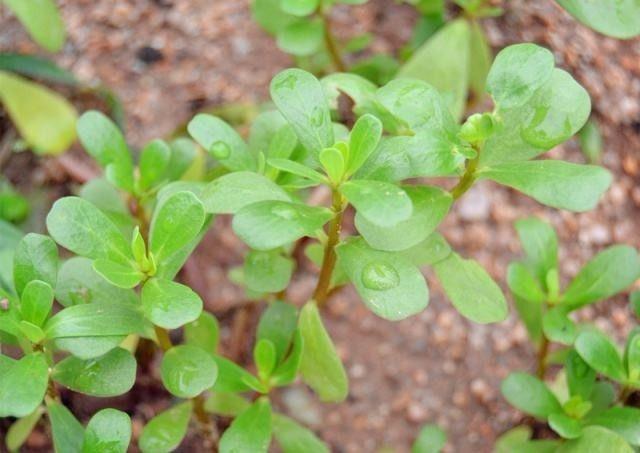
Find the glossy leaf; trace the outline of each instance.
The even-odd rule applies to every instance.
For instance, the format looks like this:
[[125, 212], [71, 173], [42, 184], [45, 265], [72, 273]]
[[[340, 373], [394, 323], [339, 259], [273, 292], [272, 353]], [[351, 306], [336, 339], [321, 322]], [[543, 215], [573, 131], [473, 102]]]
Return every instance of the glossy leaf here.
[[583, 429], [582, 435], [578, 438], [562, 444], [556, 451], [559, 453], [582, 453], [588, 451], [601, 451], [609, 453], [632, 453], [633, 450], [621, 436], [605, 428], [597, 426], [590, 426]]
[[283, 415], [277, 414], [273, 414], [272, 423], [273, 435], [284, 453], [296, 453], [300, 452], [321, 453], [329, 453], [329, 447], [323, 442], [310, 430], [302, 426], [292, 419]]
[[543, 318], [543, 329], [546, 337], [551, 341], [567, 345], [571, 345], [575, 339], [577, 334], [577, 329], [575, 324], [567, 315], [563, 307], [556, 307], [546, 312]]
[[405, 220], [409, 219], [413, 211], [412, 203], [410, 198], [404, 190], [392, 184], [379, 181], [357, 180], [353, 180], [342, 184], [340, 190], [349, 201], [355, 208], [357, 212], [367, 220], [375, 225], [383, 227], [391, 227]]
[[75, 417], [64, 405], [58, 402], [51, 401], [47, 403], [47, 408], [48, 416], [51, 426], [54, 447], [55, 453], [72, 453], [81, 452], [84, 436], [84, 429], [80, 422]]
[[271, 405], [267, 399], [261, 398], [254, 403], [247, 409], [236, 417], [228, 428], [221, 437], [219, 448], [221, 453], [251, 452], [260, 453], [266, 453], [270, 444], [272, 427], [272, 418]]
[[549, 426], [564, 439], [574, 439], [580, 437], [582, 434], [582, 428], [579, 421], [570, 417], [563, 413], [552, 413], [548, 418]]
[[185, 324], [196, 320], [202, 312], [203, 303], [199, 296], [187, 286], [165, 279], [152, 278], [145, 283], [141, 292], [141, 299], [142, 309], [146, 317], [155, 324], [166, 329], [175, 329]]
[[82, 447], [82, 453], [92, 453], [96, 452], [115, 453], [126, 453], [130, 442], [132, 431], [132, 426], [130, 417], [126, 413], [113, 409], [107, 408], [98, 412], [92, 417], [87, 426], [85, 432]]
[[565, 366], [568, 387], [570, 396], [580, 396], [585, 401], [589, 400], [593, 392], [596, 379], [596, 373], [580, 356], [575, 350], [572, 350], [566, 359]]
[[50, 313], [53, 305], [54, 295], [52, 288], [48, 284], [38, 280], [31, 280], [26, 286], [22, 294], [20, 310], [23, 320], [27, 321], [39, 327], [43, 325]]
[[244, 271], [245, 283], [250, 290], [262, 293], [275, 293], [285, 289], [288, 285], [294, 269], [294, 262], [289, 258], [284, 256], [278, 251], [252, 251], [245, 257]]
[[164, 354], [160, 370], [163, 384], [173, 395], [183, 398], [193, 398], [214, 385], [218, 372], [217, 366], [211, 355], [198, 347], [190, 345], [180, 345], [172, 348]]
[[587, 423], [591, 425], [595, 425], [610, 429], [620, 435], [630, 444], [636, 447], [640, 445], [640, 409], [633, 407], [616, 407], [610, 408], [594, 417], [589, 417]]
[[297, 311], [295, 306], [281, 301], [273, 301], [268, 307], [261, 316], [256, 335], [257, 340], [265, 339], [269, 340], [275, 347], [277, 362], [281, 362], [280, 361], [288, 350], [295, 330], [297, 326]]
[[48, 380], [48, 366], [43, 353], [31, 353], [14, 362], [10, 365], [3, 363], [3, 368], [7, 365], [7, 369], [0, 372], [0, 417], [24, 417], [32, 413], [41, 403], [46, 391]]
[[165, 177], [168, 170], [172, 152], [168, 144], [162, 140], [157, 139], [147, 144], [141, 151], [139, 166], [140, 176], [140, 183], [141, 189], [145, 190], [162, 181]]
[[217, 319], [211, 314], [203, 310], [199, 317], [194, 321], [185, 325], [184, 328], [185, 344], [196, 346], [208, 352], [215, 353], [216, 351], [219, 339], [219, 325]]
[[129, 289], [136, 287], [143, 279], [144, 275], [133, 262], [123, 264], [105, 259], [98, 259], [93, 262], [93, 267], [96, 272], [111, 284], [120, 288]]
[[625, 0], [621, 1], [611, 0], [601, 0], [596, 2], [587, 0], [557, 0], [571, 15], [584, 24], [603, 34], [623, 39], [631, 38], [640, 34], [640, 6], [636, 0]]
[[250, 404], [245, 398], [235, 393], [225, 392], [215, 392], [205, 401], [205, 410], [208, 412], [229, 417], [235, 417], [248, 408]]
[[301, 311], [298, 325], [305, 345], [300, 366], [300, 371], [303, 379], [318, 395], [322, 402], [339, 402], [344, 400], [348, 393], [348, 378], [337, 352], [323, 324], [316, 304], [312, 301], [307, 303]]
[[192, 411], [192, 401], [187, 401], [176, 405], [160, 413], [150, 420], [144, 428], [140, 437], [139, 442], [140, 449], [144, 453], [155, 453], [168, 452], [172, 451], [180, 445], [187, 432], [188, 426]]
[[586, 362], [596, 371], [616, 381], [624, 381], [626, 378], [626, 372], [618, 351], [615, 345], [603, 334], [597, 331], [586, 331], [577, 336], [575, 343], [575, 348], [585, 362]]
[[558, 267], [558, 242], [556, 234], [552, 227], [547, 223], [534, 217], [530, 217], [516, 221], [515, 225], [522, 247], [526, 254], [525, 262], [533, 272], [538, 281], [544, 283], [548, 272]]
[[540, 287], [534, 276], [532, 276], [528, 269], [523, 263], [518, 262], [514, 262], [509, 265], [507, 272], [507, 282], [511, 291], [517, 296], [533, 304], [531, 305], [539, 307], [545, 298], [545, 294]]
[[261, 389], [261, 385], [257, 378], [247, 371], [230, 360], [220, 356], [213, 356], [218, 368], [218, 377], [213, 388], [215, 392], [242, 392], [252, 390]]
[[543, 420], [555, 413], [563, 413], [562, 407], [556, 398], [542, 381], [528, 374], [517, 372], [511, 374], [502, 382], [501, 391], [504, 396], [510, 404], [522, 411], [535, 417]]
[[347, 175], [352, 175], [366, 162], [377, 146], [382, 135], [382, 124], [379, 119], [374, 116], [369, 114], [365, 114], [359, 118], [354, 125], [349, 137], [349, 157], [347, 165]]
[[50, 287], [55, 288], [59, 263], [57, 247], [51, 238], [43, 235], [33, 233], [29, 233], [20, 241], [14, 253], [13, 268], [13, 275], [14, 281], [18, 294], [22, 294], [25, 287], [30, 281], [37, 280], [47, 283]]

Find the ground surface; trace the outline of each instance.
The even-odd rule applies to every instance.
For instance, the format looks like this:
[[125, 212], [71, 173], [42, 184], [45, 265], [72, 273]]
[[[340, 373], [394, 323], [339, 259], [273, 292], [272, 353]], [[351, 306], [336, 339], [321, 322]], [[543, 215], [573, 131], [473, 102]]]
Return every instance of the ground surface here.
[[[424, 313], [394, 325], [377, 318], [365, 309], [351, 288], [339, 293], [329, 305], [326, 321], [351, 376], [351, 392], [347, 403], [333, 406], [320, 405], [302, 385], [280, 395], [278, 404], [301, 415], [337, 452], [373, 452], [387, 445], [405, 452], [423, 422], [436, 422], [449, 432], [449, 452], [490, 452], [495, 437], [521, 420], [521, 415], [510, 409], [499, 394], [499, 382], [512, 370], [531, 370], [533, 357], [523, 328], [513, 315], [500, 325], [482, 326], [467, 322], [454, 311], [434, 281], [430, 306]], [[158, 0], [154, 1], [64, 0], [60, 2], [70, 38], [56, 61], [85, 79], [99, 79], [114, 89], [125, 102], [128, 138], [137, 147], [153, 137], [166, 135], [203, 105], [265, 100], [269, 78], [291, 63], [250, 19], [247, 0]], [[640, 246], [640, 39], [622, 42], [597, 35], [576, 23], [550, 0], [510, 0], [503, 17], [483, 22], [495, 50], [515, 42], [530, 41], [552, 48], [558, 64], [568, 70], [589, 90], [605, 140], [603, 164], [614, 173], [614, 184], [595, 211], [578, 215], [547, 209], [514, 192], [487, 183], [476, 186], [458, 204], [440, 230], [461, 254], [479, 259], [502, 284], [508, 262], [520, 253], [512, 225], [516, 219], [535, 214], [551, 221], [560, 233], [564, 281], [571, 277], [585, 260], [614, 241]], [[228, 269], [240, 262], [243, 247], [232, 235], [225, 219], [219, 220], [187, 272], [213, 312], [222, 316], [226, 346], [235, 315], [234, 307], [243, 294], [224, 279]], [[376, 51], [395, 51], [408, 36], [414, 17], [412, 9], [388, 0], [375, 0], [362, 7], [337, 9], [334, 19], [344, 36], [368, 30], [377, 32]], [[581, 311], [580, 316], [592, 321], [623, 338], [633, 322], [623, 297]], [[136, 395], [116, 402], [136, 415], [136, 427], [166, 402], [166, 395], [140, 385]], [[5, 10], [0, 9], [0, 50], [35, 50]], [[290, 294], [296, 303], [303, 303], [314, 283], [312, 266], [304, 263]], [[77, 415], [88, 416], [103, 402], [84, 399], [72, 402]], [[575, 142], [551, 153], [573, 161], [584, 161]], [[42, 184], [54, 184], [56, 174], [49, 163], [33, 172]], [[30, 440], [31, 448], [46, 447], [46, 437], [36, 434]], [[195, 439], [182, 451], [198, 451]], [[16, 164], [35, 166], [33, 160], [23, 159]], [[153, 403], [145, 402], [145, 395], [154, 398]]]

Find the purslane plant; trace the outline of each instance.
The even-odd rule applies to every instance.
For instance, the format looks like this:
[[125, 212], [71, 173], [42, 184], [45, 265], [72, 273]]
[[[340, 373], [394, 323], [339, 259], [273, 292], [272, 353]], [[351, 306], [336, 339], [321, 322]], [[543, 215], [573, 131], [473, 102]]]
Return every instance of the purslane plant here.
[[[57, 246], [47, 236], [29, 235], [19, 245], [14, 258], [13, 287], [3, 292], [0, 322], [4, 342], [18, 345], [25, 355], [18, 361], [2, 356], [4, 373], [0, 377], [0, 406], [5, 416], [21, 417], [16, 432], [28, 432], [42, 412], [41, 403], [44, 397], [57, 451], [80, 451], [87, 442], [114, 442], [124, 452], [130, 436], [128, 421], [120, 413], [107, 412], [84, 428], [56, 398], [56, 384], [96, 396], [124, 393], [133, 385], [136, 363], [130, 351], [150, 338], [164, 351], [159, 376], [176, 403], [147, 422], [138, 442], [142, 451], [170, 451], [180, 444], [193, 417], [206, 444], [217, 443], [217, 427], [207, 412], [234, 418], [219, 440], [220, 451], [267, 451], [273, 436], [285, 451], [327, 451], [327, 447], [308, 430], [271, 408], [270, 393], [300, 377], [325, 402], [340, 402], [348, 395], [348, 378], [319, 312], [335, 289], [351, 281], [366, 306], [383, 319], [398, 320], [422, 311], [429, 303], [429, 289], [420, 268], [430, 264], [450, 300], [462, 315], [480, 324], [501, 321], [508, 315], [503, 292], [479, 263], [456, 254], [436, 229], [451, 207], [478, 179], [489, 179], [514, 188], [550, 206], [577, 211], [591, 209], [610, 184], [610, 174], [600, 167], [534, 158], [571, 137], [585, 122], [591, 109], [587, 93], [565, 72], [555, 68], [551, 52], [527, 43], [502, 50], [488, 75], [488, 90], [496, 103], [495, 111], [473, 115], [460, 127], [436, 90], [423, 81], [399, 78], [380, 88], [354, 74], [334, 74], [320, 81], [301, 69], [287, 69], [272, 79], [271, 96], [277, 110], [260, 113], [252, 126], [247, 143], [233, 128], [214, 116], [198, 115], [189, 123], [188, 132], [215, 161], [217, 178], [210, 182], [179, 180], [193, 163], [197, 152], [189, 140], [153, 141], [142, 150], [137, 167], [118, 128], [103, 115], [90, 111], [78, 121], [79, 140], [104, 169], [105, 178], [90, 182], [75, 196], [57, 200], [47, 218], [47, 230], [55, 242], [76, 255], [58, 267]], [[261, 317], [253, 350], [255, 374], [217, 353], [217, 321], [202, 309], [202, 300], [188, 287], [174, 280], [216, 215], [233, 215], [232, 230], [250, 247], [240, 277], [255, 298], [271, 301]], [[297, 241], [309, 237], [306, 254], [320, 266], [317, 286], [301, 310], [287, 302], [287, 287], [295, 267], [292, 255]], [[336, 105], [339, 93], [352, 97], [356, 119], [350, 131], [342, 122]], [[343, 216], [353, 207], [358, 235], [341, 235]], [[321, 185], [330, 193], [330, 202], [308, 204], [310, 190]], [[425, 182], [428, 177], [454, 178], [450, 191]], [[174, 345], [169, 330], [183, 330], [183, 343]], [[51, 315], [54, 298], [63, 309]]]
[[[625, 406], [628, 396], [635, 390], [640, 389], [640, 332], [637, 328], [629, 335], [623, 357], [610, 339], [589, 325], [576, 325], [569, 314], [587, 305], [612, 297], [629, 286], [640, 277], [640, 257], [634, 248], [624, 245], [614, 245], [602, 251], [586, 264], [563, 291], [559, 283], [558, 242], [554, 230], [541, 220], [530, 218], [515, 223], [525, 254], [525, 259], [513, 263], [509, 266], [507, 280], [514, 297], [518, 312], [538, 350], [537, 377], [521, 372], [512, 373], [502, 382], [502, 393], [513, 406], [538, 419], [545, 420], [557, 434], [569, 442], [528, 440], [530, 433], [525, 427], [506, 433], [498, 443], [498, 451], [542, 447], [543, 445], [551, 451], [585, 451], [597, 444], [607, 445], [607, 451], [626, 452], [640, 445], [640, 409]], [[550, 359], [564, 365], [552, 384], [547, 385], [544, 381]], [[550, 342], [562, 345], [563, 349], [550, 353]], [[619, 386], [618, 397], [612, 382]]]

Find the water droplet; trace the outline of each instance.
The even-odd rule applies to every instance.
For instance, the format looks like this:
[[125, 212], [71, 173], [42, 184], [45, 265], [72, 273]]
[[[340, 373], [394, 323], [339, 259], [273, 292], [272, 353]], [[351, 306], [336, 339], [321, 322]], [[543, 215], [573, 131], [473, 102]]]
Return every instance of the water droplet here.
[[325, 113], [322, 108], [316, 106], [313, 110], [311, 114], [311, 118], [310, 119], [313, 126], [318, 127], [322, 126], [325, 120]]
[[398, 273], [393, 266], [383, 262], [372, 262], [363, 267], [361, 278], [363, 284], [367, 289], [378, 290], [389, 290], [399, 285], [400, 278]]
[[216, 141], [211, 145], [210, 150], [211, 154], [216, 158], [221, 160], [228, 158], [231, 153], [231, 149], [225, 142], [221, 141]]
[[283, 219], [287, 220], [291, 220], [297, 217], [297, 212], [293, 207], [279, 204], [272, 207], [271, 213]]

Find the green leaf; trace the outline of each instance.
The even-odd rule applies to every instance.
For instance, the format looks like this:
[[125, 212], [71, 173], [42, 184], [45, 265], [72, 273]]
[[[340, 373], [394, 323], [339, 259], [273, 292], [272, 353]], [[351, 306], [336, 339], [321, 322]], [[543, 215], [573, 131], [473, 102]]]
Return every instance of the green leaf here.
[[340, 264], [347, 274], [367, 307], [380, 317], [393, 321], [400, 320], [420, 312], [429, 304], [429, 291], [424, 277], [416, 266], [409, 260], [400, 254], [375, 250], [371, 248], [361, 239], [354, 239], [337, 246], [337, 252]]
[[560, 5], [579, 21], [601, 33], [610, 36], [623, 39], [631, 38], [640, 34], [640, 6], [636, 0], [601, 0], [597, 2], [586, 0], [557, 0]]
[[[30, 414], [40, 405], [45, 394], [48, 381], [48, 366], [43, 353], [31, 353], [14, 362], [0, 374], [0, 417], [24, 417]], [[3, 364], [3, 368], [7, 365]]]
[[296, 133], [302, 145], [309, 151], [315, 155], [321, 150], [334, 145], [334, 136], [328, 104], [321, 84], [312, 74], [299, 69], [288, 69], [275, 76], [271, 83], [271, 96], [278, 109], [291, 125]]
[[275, 158], [267, 161], [270, 166], [278, 170], [293, 174], [310, 180], [319, 184], [328, 184], [329, 180], [325, 176], [309, 167], [298, 162], [286, 159], [279, 159]]
[[51, 311], [54, 298], [54, 294], [52, 288], [46, 283], [39, 280], [31, 280], [26, 286], [23, 291], [20, 306], [21, 315], [23, 319], [39, 327], [43, 326]]
[[280, 387], [290, 385], [296, 378], [301, 365], [302, 355], [304, 348], [304, 341], [299, 329], [294, 332], [292, 346], [286, 357], [277, 367], [273, 372], [270, 378], [270, 385]]
[[492, 62], [492, 54], [485, 34], [482, 27], [478, 21], [471, 21], [470, 26], [469, 59], [469, 87], [474, 94], [476, 100], [482, 100], [485, 91], [486, 81]]
[[236, 417], [227, 430], [225, 431], [220, 440], [220, 453], [250, 452], [255, 453], [267, 452], [271, 441], [272, 419], [271, 405], [266, 398], [260, 398], [247, 409]]
[[201, 231], [205, 221], [205, 213], [202, 204], [192, 192], [180, 191], [161, 200], [155, 210], [151, 223], [149, 237], [149, 249], [156, 261], [159, 270], [193, 241]]
[[596, 379], [596, 373], [580, 356], [575, 350], [571, 350], [565, 362], [565, 368], [570, 397], [571, 396], [579, 396], [583, 401], [588, 401], [592, 395]]
[[633, 453], [633, 450], [622, 437], [610, 430], [597, 426], [590, 426], [584, 428], [580, 437], [561, 444], [557, 450], [557, 453], [573, 453], [596, 452], [619, 453]]
[[56, 52], [62, 49], [65, 39], [65, 33], [64, 24], [54, 0], [3, 0], [7, 6], [16, 16], [27, 30], [32, 38], [42, 47], [50, 52]]
[[111, 303], [96, 303], [77, 305], [66, 308], [49, 319], [45, 326], [45, 332], [48, 339], [56, 339], [82, 337], [97, 337], [124, 336], [134, 333], [141, 333], [145, 331], [146, 325], [141, 313], [134, 307], [112, 301]]
[[590, 119], [581, 129], [578, 134], [581, 149], [590, 164], [597, 164], [600, 160], [603, 146], [601, 133], [594, 119]]
[[293, 260], [282, 255], [278, 250], [273, 251], [252, 251], [246, 256], [245, 260], [244, 269], [245, 283], [250, 290], [262, 293], [275, 293], [285, 289], [288, 285], [294, 269], [294, 264]]
[[523, 139], [530, 144], [545, 149], [549, 149], [567, 140], [579, 131], [589, 118], [591, 107], [591, 102], [588, 94], [584, 88], [579, 84], [565, 71], [558, 69], [554, 69], [549, 81], [538, 90], [529, 101], [527, 107], [531, 110], [523, 127], [521, 133]]
[[283, 415], [274, 413], [272, 420], [273, 435], [284, 453], [297, 453], [301, 452], [318, 453], [329, 453], [329, 447], [323, 442], [310, 430], [302, 426], [292, 419]]
[[190, 168], [199, 154], [195, 142], [185, 137], [180, 137], [169, 143], [171, 152], [169, 162], [166, 168], [168, 180], [176, 180], [182, 177]]
[[280, 6], [284, 12], [297, 16], [307, 16], [313, 13], [317, 8], [320, 0], [280, 0]]
[[77, 129], [80, 141], [88, 153], [97, 160], [104, 169], [106, 178], [115, 185], [128, 192], [133, 192], [133, 165], [130, 153], [124, 138], [119, 128], [106, 116], [100, 112], [90, 111], [83, 114], [78, 121]]
[[185, 343], [191, 345], [196, 346], [210, 353], [215, 353], [216, 351], [219, 339], [219, 325], [217, 319], [211, 314], [203, 310], [198, 319], [190, 323], [185, 324], [184, 329]]
[[274, 344], [269, 339], [261, 339], [257, 341], [253, 351], [254, 362], [255, 362], [260, 380], [264, 382], [268, 380], [273, 372], [277, 362], [276, 351]]
[[325, 29], [321, 21], [317, 19], [303, 19], [291, 23], [279, 30], [277, 34], [277, 45], [283, 51], [299, 57], [310, 56], [322, 48]]
[[137, 303], [138, 298], [133, 291], [116, 287], [107, 282], [106, 280], [94, 271], [91, 260], [81, 257], [74, 257], [64, 262], [60, 268], [58, 275], [58, 280], [56, 286], [56, 300], [65, 306], [68, 306], [87, 303], [110, 303], [114, 301], [118, 301], [124, 304], [132, 304]]
[[582, 434], [582, 427], [579, 421], [563, 413], [552, 413], [548, 418], [549, 426], [564, 439], [574, 439], [580, 437]]
[[421, 428], [417, 438], [412, 446], [411, 453], [438, 453], [443, 449], [446, 443], [446, 433], [441, 428], [434, 424], [429, 425], [425, 425]]
[[226, 168], [233, 171], [237, 171], [248, 170], [253, 171], [257, 168], [255, 158], [249, 150], [245, 142], [235, 130], [220, 118], [205, 114], [197, 114], [189, 123], [187, 129], [192, 138], [202, 146], [208, 153], [222, 164]]
[[139, 447], [143, 453], [168, 453], [178, 447], [187, 433], [188, 426], [192, 411], [192, 401], [187, 401], [174, 406], [157, 415], [147, 423], [143, 430], [139, 440]]
[[551, 77], [555, 66], [553, 54], [548, 50], [534, 44], [527, 43], [508, 46], [498, 53], [490, 70], [487, 79], [487, 89], [501, 109], [505, 109], [520, 106], [528, 102], [537, 90], [543, 86]]
[[19, 295], [22, 293], [28, 283], [34, 280], [39, 280], [49, 285], [50, 287], [55, 288], [58, 270], [58, 253], [56, 244], [49, 237], [42, 235], [33, 233], [29, 233], [20, 240], [14, 253], [13, 270], [13, 276], [16, 289]]
[[579, 334], [575, 342], [575, 348], [585, 362], [587, 362], [594, 370], [616, 381], [626, 381], [626, 372], [618, 351], [615, 345], [603, 334], [597, 331], [586, 331]]
[[432, 265], [448, 257], [451, 252], [451, 248], [442, 235], [438, 232], [434, 232], [420, 243], [408, 249], [401, 252], [400, 254], [405, 257], [416, 266]]
[[253, 0], [251, 3], [251, 12], [254, 20], [260, 24], [268, 33], [274, 34], [282, 27], [294, 20], [296, 18], [284, 12], [281, 8], [281, 0]]
[[121, 348], [114, 348], [106, 354], [97, 358], [84, 360], [73, 356], [69, 356], [56, 364], [52, 372], [52, 379], [73, 391], [93, 396], [104, 397], [121, 395], [129, 391], [135, 383], [136, 371], [136, 360], [129, 351]]
[[218, 377], [213, 388], [214, 392], [242, 392], [252, 390], [261, 389], [261, 385], [257, 378], [241, 367], [226, 358], [219, 356], [213, 356], [218, 368]]
[[91, 180], [82, 186], [78, 195], [82, 198], [88, 201], [101, 210], [114, 224], [118, 226], [126, 237], [132, 231], [134, 221], [126, 204], [122, 196], [122, 192], [104, 177]]
[[0, 56], [0, 70], [4, 70], [39, 80], [71, 86], [77, 86], [79, 82], [71, 72], [62, 68], [50, 59], [34, 55], [30, 55], [18, 53], [3, 52]]
[[507, 272], [507, 282], [510, 289], [515, 295], [531, 303], [531, 308], [536, 307], [540, 308], [540, 304], [544, 301], [546, 297], [538, 282], [523, 263], [519, 262], [514, 262], [509, 265]]
[[98, 259], [93, 262], [93, 267], [96, 272], [106, 280], [115, 286], [125, 289], [130, 289], [135, 287], [141, 282], [144, 277], [144, 275], [133, 262], [125, 264], [124, 265], [116, 262], [105, 259]]
[[391, 227], [410, 218], [413, 208], [411, 200], [407, 193], [402, 189], [392, 184], [379, 181], [359, 180], [352, 180], [341, 185], [340, 190], [342, 193], [355, 208], [357, 212], [367, 220], [375, 225], [383, 227]]
[[482, 169], [478, 174], [480, 178], [487, 178], [520, 191], [546, 205], [557, 208], [580, 212], [586, 211], [594, 208], [602, 195], [610, 186], [612, 177], [610, 173], [602, 167], [589, 165], [580, 165], [562, 161], [548, 160], [505, 163]]
[[640, 275], [640, 257], [635, 249], [629, 246], [621, 245], [614, 245], [599, 253], [583, 267], [567, 288], [562, 298], [563, 304], [567, 304], [572, 310], [590, 303], [610, 297], [616, 294], [632, 284]]
[[180, 345], [172, 348], [165, 353], [162, 362], [160, 370], [163, 384], [173, 395], [183, 398], [193, 398], [214, 385], [218, 372], [218, 367], [210, 354], [198, 347], [190, 345]]
[[526, 258], [525, 262], [530, 268], [538, 281], [544, 283], [547, 275], [549, 271], [558, 267], [558, 243], [556, 234], [552, 227], [547, 223], [534, 217], [530, 217], [515, 222], [515, 226], [522, 246], [526, 254]]
[[7, 449], [11, 452], [18, 451], [27, 439], [40, 419], [44, 411], [43, 406], [38, 406], [34, 412], [24, 417], [19, 419], [12, 424], [7, 431], [5, 440]]
[[298, 324], [304, 343], [304, 349], [300, 366], [302, 378], [318, 395], [322, 402], [341, 402], [348, 396], [348, 378], [341, 361], [330, 338], [322, 322], [316, 303], [312, 301], [306, 304], [301, 311]]
[[640, 381], [640, 329], [636, 328], [629, 334], [625, 348], [623, 359], [628, 376], [631, 381]]
[[459, 18], [443, 27], [414, 53], [412, 57], [402, 66], [398, 72], [397, 77], [419, 79], [431, 84], [443, 94], [451, 112], [454, 117], [460, 118], [464, 111], [467, 96], [469, 72], [469, 56], [470, 28], [467, 21]]
[[199, 296], [187, 286], [165, 279], [152, 278], [145, 283], [141, 292], [141, 299], [142, 309], [146, 317], [156, 325], [168, 329], [175, 329], [185, 324], [196, 320], [202, 312], [203, 303]]
[[47, 402], [47, 409], [49, 420], [51, 425], [54, 448], [56, 453], [80, 453], [81, 451], [84, 438], [84, 428], [71, 412], [63, 404], [53, 401]]
[[35, 344], [40, 343], [44, 340], [45, 336], [43, 330], [38, 326], [34, 324], [24, 320], [19, 322], [18, 327], [21, 334], [30, 342]]
[[577, 328], [575, 324], [568, 316], [564, 307], [560, 306], [551, 309], [544, 314], [543, 319], [543, 330], [546, 337], [551, 341], [566, 345], [572, 345], [577, 335]]
[[382, 135], [382, 124], [378, 118], [370, 114], [366, 114], [358, 118], [354, 125], [349, 137], [349, 157], [347, 165], [347, 176], [354, 174], [367, 160], [377, 147]]
[[457, 310], [464, 316], [477, 323], [489, 323], [503, 321], [508, 313], [507, 303], [500, 288], [479, 263], [473, 260], [465, 260], [455, 253], [452, 253], [445, 259], [434, 264], [434, 269], [447, 295]]
[[295, 330], [297, 325], [297, 311], [295, 306], [281, 301], [273, 301], [263, 313], [260, 319], [257, 330], [256, 337], [258, 340], [267, 339], [274, 345], [276, 352], [276, 361], [279, 363], [289, 348]]
[[597, 425], [611, 430], [623, 437], [627, 442], [636, 447], [640, 445], [640, 409], [633, 407], [612, 407], [594, 417], [589, 417], [587, 421], [588, 425]]
[[21, 222], [29, 215], [30, 207], [28, 200], [24, 197], [15, 192], [10, 187], [0, 188], [0, 219], [16, 223]]
[[501, 384], [501, 392], [510, 404], [520, 410], [539, 419], [545, 419], [554, 413], [563, 413], [562, 407], [554, 395], [542, 381], [526, 373], [515, 372], [509, 375]]
[[403, 189], [409, 197], [413, 206], [412, 214], [409, 218], [390, 227], [380, 226], [370, 221], [359, 212], [355, 215], [355, 225], [359, 232], [371, 247], [379, 250], [392, 251], [405, 250], [418, 244], [426, 239], [435, 229], [447, 213], [452, 203], [451, 195], [444, 190], [431, 186], [404, 186]]
[[133, 260], [129, 244], [120, 231], [107, 216], [91, 203], [78, 197], [66, 197], [56, 201], [47, 217], [46, 222], [49, 233], [57, 243], [79, 255], [94, 259], [107, 259], [118, 263], [125, 264]]
[[130, 442], [132, 431], [131, 419], [126, 413], [113, 409], [107, 408], [96, 413], [91, 419], [87, 425], [82, 446], [82, 453], [93, 453], [97, 452], [114, 453], [126, 453]]
[[142, 190], [148, 189], [163, 180], [166, 176], [169, 167], [172, 151], [168, 144], [162, 140], [156, 139], [146, 145], [141, 152], [139, 165], [140, 177], [140, 186]]
[[330, 181], [335, 184], [339, 184], [343, 179], [345, 172], [345, 158], [340, 150], [335, 147], [327, 148], [321, 151], [319, 155], [319, 161], [329, 177]]
[[244, 207], [257, 202], [271, 200], [290, 201], [291, 197], [279, 186], [267, 178], [257, 173], [246, 171], [241, 171], [224, 175], [209, 183], [202, 193], [201, 198], [207, 213], [234, 214]]
[[245, 398], [234, 393], [224, 392], [215, 392], [205, 401], [205, 410], [208, 412], [228, 417], [235, 417], [248, 408], [250, 404]]
[[[77, 118], [77, 113], [74, 107], [63, 97], [57, 93], [41, 85], [7, 72], [0, 71], [0, 100], [23, 139], [36, 153], [49, 154], [59, 154], [65, 151], [72, 145], [76, 138], [75, 126]], [[31, 3], [31, 1], [13, 0], [9, 0], [16, 3]]]
[[307, 206], [302, 204], [279, 201], [264, 201], [244, 207], [235, 215], [232, 225], [234, 232], [248, 245], [255, 250], [269, 250], [283, 246], [305, 236], [313, 236], [317, 230], [321, 229], [325, 223], [329, 221], [334, 214], [327, 208]]

